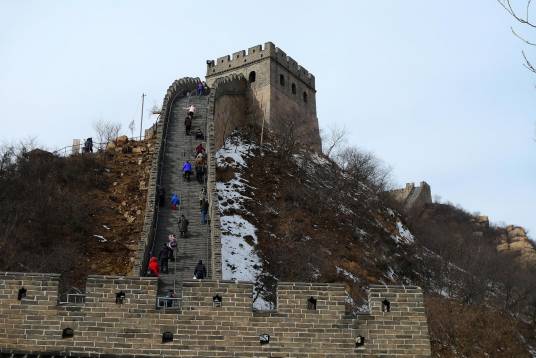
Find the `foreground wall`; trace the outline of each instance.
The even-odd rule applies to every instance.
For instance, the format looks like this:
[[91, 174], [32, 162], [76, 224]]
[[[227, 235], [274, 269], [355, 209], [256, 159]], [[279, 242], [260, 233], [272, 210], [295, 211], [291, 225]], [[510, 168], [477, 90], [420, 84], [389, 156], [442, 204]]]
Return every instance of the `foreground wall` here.
[[[215, 281], [184, 282], [182, 310], [164, 312], [155, 308], [157, 278], [90, 276], [87, 282], [85, 303], [77, 306], [57, 306], [58, 275], [44, 274], [2, 273], [0, 277], [0, 353], [18, 352], [81, 356], [116, 355], [164, 357], [377, 357], [427, 357], [431, 354], [420, 288], [412, 287], [372, 287], [370, 291], [371, 314], [355, 317], [346, 316], [345, 307], [345, 290], [343, 285], [333, 284], [282, 283], [278, 287], [278, 310], [270, 313], [253, 313], [252, 308], [252, 284]], [[381, 312], [381, 301], [386, 298], [391, 301], [391, 312]], [[163, 332], [172, 332], [173, 342], [162, 343]], [[124, 304], [116, 304], [115, 299], [119, 291], [125, 292]], [[19, 301], [16, 296], [21, 287], [27, 288], [27, 296]], [[308, 309], [307, 301], [311, 296], [317, 300], [316, 309]], [[62, 338], [62, 331], [70, 327], [75, 334], [70, 338]], [[271, 335], [269, 343], [261, 345], [258, 337], [263, 334]], [[365, 338], [365, 343], [361, 348], [354, 345], [359, 334]], [[222, 299], [221, 306], [214, 306], [213, 299], [218, 294]]]

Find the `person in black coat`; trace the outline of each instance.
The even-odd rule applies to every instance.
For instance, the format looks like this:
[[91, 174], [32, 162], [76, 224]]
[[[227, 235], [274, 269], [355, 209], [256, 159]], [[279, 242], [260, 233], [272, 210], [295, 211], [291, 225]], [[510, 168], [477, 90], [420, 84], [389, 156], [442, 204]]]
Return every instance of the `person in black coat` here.
[[160, 251], [159, 253], [160, 267], [162, 273], [168, 273], [168, 261], [172, 255], [172, 252], [170, 248], [166, 245], [164, 245]]
[[205, 279], [207, 275], [206, 267], [205, 266], [202, 262], [202, 260], [199, 260], [199, 261], [195, 268], [194, 273], [194, 278], [199, 279]]

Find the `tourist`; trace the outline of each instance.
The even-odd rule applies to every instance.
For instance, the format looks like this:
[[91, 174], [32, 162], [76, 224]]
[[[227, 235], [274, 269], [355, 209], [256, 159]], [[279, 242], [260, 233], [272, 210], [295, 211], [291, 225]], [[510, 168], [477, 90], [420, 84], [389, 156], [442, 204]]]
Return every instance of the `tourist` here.
[[187, 115], [184, 121], [186, 135], [190, 135], [191, 128], [192, 124], [192, 119], [190, 115]]
[[175, 235], [174, 234], [170, 234], [168, 237], [168, 241], [167, 245], [168, 247], [171, 251], [170, 259], [171, 261], [175, 261], [175, 252], [177, 248], [177, 239]]
[[207, 275], [206, 267], [205, 266], [202, 261], [203, 260], [199, 260], [199, 261], [195, 268], [194, 273], [194, 279], [205, 279]]
[[198, 154], [202, 153], [201, 154], [205, 152], [205, 149], [202, 143], [200, 143], [196, 146], [195, 151], [197, 156]]
[[206, 191], [205, 187], [203, 187], [200, 192], [199, 196], [200, 204], [200, 210], [203, 206], [203, 204], [206, 199]]
[[173, 307], [174, 304], [172, 303], [176, 300], [174, 300], [176, 297], [175, 291], [173, 289], [169, 289], [168, 294], [167, 292], [166, 298], [168, 298], [166, 301], [166, 307]]
[[164, 245], [161, 249], [159, 253], [160, 267], [162, 273], [168, 273], [168, 261], [172, 253], [170, 248], [166, 245]]
[[200, 212], [201, 210], [201, 224], [206, 224], [207, 222], [207, 217], [209, 206], [208, 202], [206, 199], [203, 203]]
[[183, 177], [188, 181], [190, 180], [190, 176], [192, 173], [192, 167], [191, 163], [187, 160], [183, 165]]
[[204, 168], [204, 166], [202, 165], [197, 165], [195, 166], [196, 176], [196, 180], [197, 180], [199, 184], [203, 184]]
[[195, 139], [198, 140], [204, 140], [204, 135], [200, 128], [198, 128], [195, 133]]
[[148, 267], [148, 274], [151, 276], [155, 277], [159, 277], [160, 275], [160, 271], [158, 262], [157, 258], [153, 256], [154, 257], [151, 257]]
[[179, 219], [178, 223], [180, 236], [186, 238], [187, 233], [188, 229], [189, 222], [184, 215], [183, 213]]
[[171, 197], [171, 206], [172, 210], [176, 210], [177, 206], [180, 205], [180, 197], [175, 193], [173, 193]]
[[197, 91], [197, 96], [200, 96], [204, 94], [203, 91], [204, 93], [204, 87], [202, 82], [199, 82], [197, 85], [196, 89]]
[[188, 117], [189, 115], [193, 120], [194, 116], [195, 110], [196, 109], [194, 105], [193, 104], [188, 107], [183, 108], [187, 110]]

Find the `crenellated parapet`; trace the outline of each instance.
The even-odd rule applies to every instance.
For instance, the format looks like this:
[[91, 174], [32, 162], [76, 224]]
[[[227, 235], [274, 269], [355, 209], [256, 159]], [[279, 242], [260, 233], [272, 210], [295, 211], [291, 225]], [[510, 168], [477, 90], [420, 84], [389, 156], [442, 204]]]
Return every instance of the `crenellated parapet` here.
[[424, 181], [421, 181], [420, 186], [416, 186], [415, 183], [406, 183], [405, 187], [403, 188], [391, 190], [387, 192], [393, 199], [401, 205], [404, 210], [409, 211], [409, 210], [422, 208], [424, 205], [432, 203], [432, 199], [431, 188], [429, 184]]
[[[207, 61], [206, 82], [211, 87], [215, 87], [219, 81], [232, 81], [235, 76], [243, 76], [247, 89], [244, 94], [247, 105], [242, 109], [248, 112], [250, 117], [256, 121], [259, 126], [264, 126], [270, 131], [283, 131], [290, 125], [295, 128], [296, 136], [301, 144], [317, 152], [321, 152], [321, 141], [319, 132], [318, 119], [316, 115], [316, 100], [315, 77], [281, 49], [277, 47], [271, 42], [267, 42], [263, 46], [259, 45], [212, 60]], [[220, 111], [238, 115], [225, 109]]]
[[[430, 357], [430, 347], [421, 291], [418, 287], [390, 286], [372, 286], [369, 294], [370, 314], [353, 317], [345, 309], [346, 292], [343, 284], [299, 283], [279, 283], [277, 291], [277, 310], [266, 312], [252, 311], [252, 284], [223, 281], [184, 281], [180, 309], [157, 309], [156, 302], [158, 279], [142, 277], [88, 276], [85, 294], [85, 304], [57, 305], [59, 274], [0, 273], [0, 353], [15, 352], [94, 357], [106, 355], [157, 357], [198, 357], [235, 356], [248, 357], [271, 356], [293, 356], [299, 353], [305, 356], [374, 357], [383, 355], [393, 357]], [[24, 288], [26, 296], [20, 297], [19, 292]], [[390, 302], [389, 309], [385, 310], [385, 300]], [[261, 336], [270, 340], [261, 342]]]
[[230, 55], [223, 56], [216, 59], [207, 61], [207, 77], [218, 76], [234, 71], [238, 68], [246, 66], [268, 59], [272, 59], [285, 68], [290, 73], [310, 87], [315, 90], [315, 78], [312, 74], [299, 64], [291, 57], [287, 55], [284, 51], [277, 47], [271, 42], [266, 42], [264, 46], [260, 45], [251, 47], [247, 50], [238, 51]]

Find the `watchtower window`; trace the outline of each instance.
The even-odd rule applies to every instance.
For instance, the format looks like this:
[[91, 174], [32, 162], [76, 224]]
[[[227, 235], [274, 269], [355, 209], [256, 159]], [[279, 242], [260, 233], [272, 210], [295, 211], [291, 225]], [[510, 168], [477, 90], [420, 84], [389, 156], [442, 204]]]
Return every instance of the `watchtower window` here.
[[281, 86], [285, 86], [285, 78], [283, 74], [281, 74], [279, 78], [280, 84]]
[[296, 87], [295, 83], [292, 83], [292, 87], [291, 85], [292, 89], [292, 94], [296, 94]]
[[249, 75], [249, 82], [251, 83], [255, 82], [256, 78], [256, 73], [255, 71], [251, 71]]
[[306, 92], [303, 92], [303, 101], [306, 102], [307, 102], [308, 98], [306, 97], [308, 97]]

